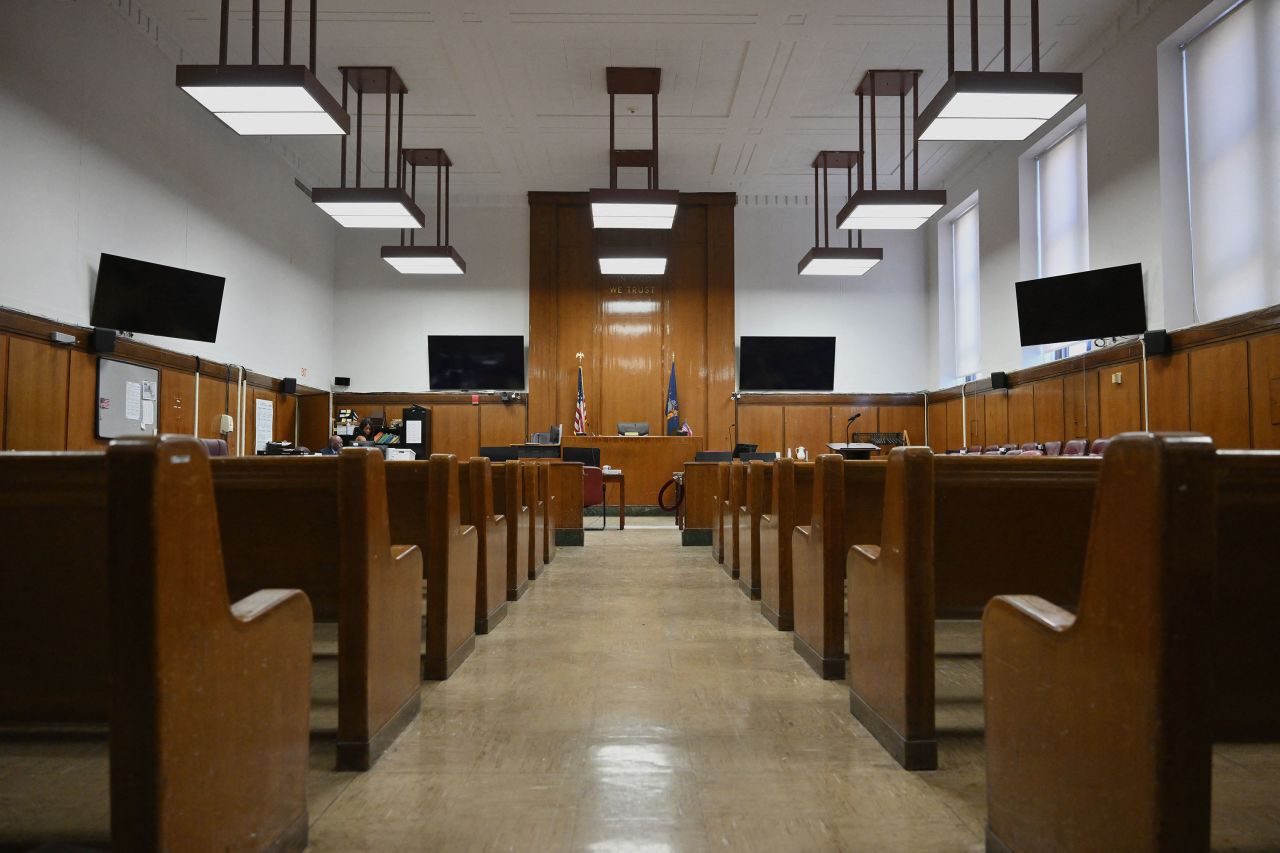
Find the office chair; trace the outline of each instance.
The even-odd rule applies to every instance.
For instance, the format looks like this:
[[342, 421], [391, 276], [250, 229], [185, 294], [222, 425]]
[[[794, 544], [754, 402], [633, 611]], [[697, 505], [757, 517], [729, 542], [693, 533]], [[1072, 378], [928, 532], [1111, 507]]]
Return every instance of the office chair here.
[[648, 436], [650, 432], [649, 422], [619, 422], [617, 425], [619, 435], [624, 435], [633, 434], [643, 436]]

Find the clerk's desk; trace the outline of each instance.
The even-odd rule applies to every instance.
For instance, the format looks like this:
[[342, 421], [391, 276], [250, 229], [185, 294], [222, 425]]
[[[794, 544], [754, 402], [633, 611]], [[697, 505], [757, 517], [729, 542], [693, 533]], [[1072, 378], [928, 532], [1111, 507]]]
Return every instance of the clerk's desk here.
[[623, 471], [626, 477], [628, 504], [632, 506], [658, 505], [658, 492], [675, 472], [683, 471], [685, 463], [693, 460], [697, 452], [705, 449], [705, 438], [701, 436], [581, 436], [563, 435], [561, 444], [565, 447], [595, 447], [601, 450], [601, 463]]

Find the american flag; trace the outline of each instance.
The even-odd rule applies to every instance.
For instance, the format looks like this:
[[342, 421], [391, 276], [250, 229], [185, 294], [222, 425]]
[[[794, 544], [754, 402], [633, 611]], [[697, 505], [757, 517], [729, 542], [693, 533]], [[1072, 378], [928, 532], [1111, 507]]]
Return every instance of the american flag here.
[[586, 435], [587, 431], [587, 418], [583, 384], [583, 377], [582, 366], [578, 367], [578, 391], [573, 423], [575, 435]]

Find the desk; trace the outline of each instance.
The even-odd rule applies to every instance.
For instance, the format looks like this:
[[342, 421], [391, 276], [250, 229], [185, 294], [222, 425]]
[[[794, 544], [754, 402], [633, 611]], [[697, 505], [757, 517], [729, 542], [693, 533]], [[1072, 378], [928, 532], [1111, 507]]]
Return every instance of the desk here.
[[595, 447], [601, 450], [601, 464], [625, 471], [632, 487], [633, 505], [657, 505], [659, 491], [666, 482], [672, 478], [672, 472], [682, 470], [685, 462], [692, 462], [697, 451], [705, 449], [705, 438], [700, 436], [574, 436], [564, 435], [562, 445], [568, 447]]
[[607, 525], [607, 488], [609, 484], [616, 483], [619, 488], [619, 530], [625, 529], [625, 516], [626, 506], [624, 473], [620, 470], [604, 471], [602, 476], [606, 494], [603, 510]]

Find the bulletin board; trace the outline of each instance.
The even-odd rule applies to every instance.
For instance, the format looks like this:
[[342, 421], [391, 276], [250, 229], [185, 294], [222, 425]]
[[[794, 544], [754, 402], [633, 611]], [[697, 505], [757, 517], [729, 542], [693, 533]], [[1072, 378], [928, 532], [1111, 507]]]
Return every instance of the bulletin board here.
[[105, 358], [98, 358], [96, 411], [97, 415], [95, 433], [97, 437], [106, 439], [130, 436], [154, 436], [158, 433], [159, 373], [157, 369]]

